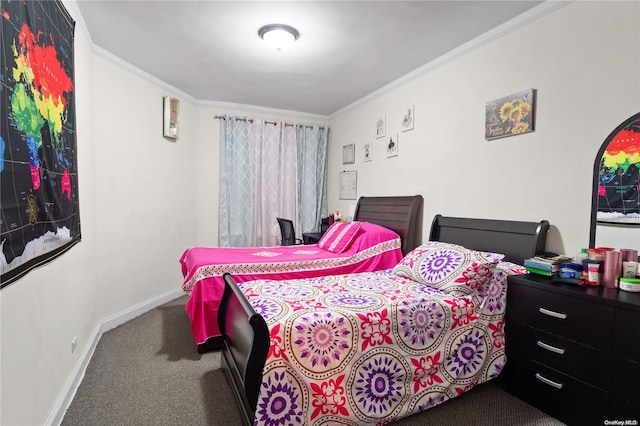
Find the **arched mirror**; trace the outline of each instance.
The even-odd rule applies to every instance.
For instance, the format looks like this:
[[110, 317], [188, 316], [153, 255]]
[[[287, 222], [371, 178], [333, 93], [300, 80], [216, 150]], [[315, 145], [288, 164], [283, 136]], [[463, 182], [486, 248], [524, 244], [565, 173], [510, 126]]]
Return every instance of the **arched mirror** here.
[[605, 140], [596, 157], [594, 165], [590, 239], [589, 243], [590, 247], [597, 247], [628, 248], [640, 250], [640, 112], [621, 123]]

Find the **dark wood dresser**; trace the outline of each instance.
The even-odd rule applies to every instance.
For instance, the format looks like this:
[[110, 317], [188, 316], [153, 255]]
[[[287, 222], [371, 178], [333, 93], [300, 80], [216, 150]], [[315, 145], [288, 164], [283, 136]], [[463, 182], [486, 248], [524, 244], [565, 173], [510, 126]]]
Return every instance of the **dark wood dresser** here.
[[569, 284], [551, 284], [546, 277], [531, 275], [515, 275], [508, 278], [506, 323], [507, 363], [501, 377], [501, 382], [507, 391], [570, 425], [592, 425], [615, 424], [604, 422], [617, 420], [629, 425], [640, 425], [640, 293], [632, 293], [600, 287], [581, 287]]

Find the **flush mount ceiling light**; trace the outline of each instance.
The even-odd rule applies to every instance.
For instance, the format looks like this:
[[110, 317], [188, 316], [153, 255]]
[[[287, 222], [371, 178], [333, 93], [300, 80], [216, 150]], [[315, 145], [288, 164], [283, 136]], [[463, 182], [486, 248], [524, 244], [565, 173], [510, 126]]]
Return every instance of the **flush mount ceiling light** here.
[[269, 24], [271, 25], [266, 25], [260, 28], [258, 32], [259, 36], [271, 47], [276, 50], [280, 51], [292, 45], [299, 37], [299, 32], [294, 28], [290, 26], [282, 24]]

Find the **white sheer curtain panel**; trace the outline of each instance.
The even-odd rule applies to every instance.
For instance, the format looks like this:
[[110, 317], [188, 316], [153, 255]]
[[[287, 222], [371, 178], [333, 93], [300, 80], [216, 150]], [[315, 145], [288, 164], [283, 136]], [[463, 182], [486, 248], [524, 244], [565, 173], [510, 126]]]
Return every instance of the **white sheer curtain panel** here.
[[281, 217], [297, 222], [297, 180], [296, 159], [297, 153], [295, 127], [281, 123], [272, 123], [254, 119], [250, 126], [250, 142], [255, 151], [256, 161], [253, 166], [254, 186], [256, 190], [254, 194], [253, 230], [254, 240], [252, 246], [271, 246], [280, 244], [280, 233], [276, 218]]

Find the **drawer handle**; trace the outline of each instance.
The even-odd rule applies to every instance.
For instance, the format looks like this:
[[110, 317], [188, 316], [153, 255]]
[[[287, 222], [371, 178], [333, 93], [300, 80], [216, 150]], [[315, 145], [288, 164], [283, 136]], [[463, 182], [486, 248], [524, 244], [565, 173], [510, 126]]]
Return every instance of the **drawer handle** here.
[[551, 380], [545, 377], [538, 373], [535, 373], [535, 378], [544, 383], [557, 389], [562, 389], [563, 385], [562, 383], [558, 383]]
[[537, 345], [542, 348], [555, 353], [563, 355], [565, 353], [565, 349], [556, 347], [548, 344], [538, 340]]
[[563, 320], [567, 318], [566, 314], [553, 311], [540, 307], [539, 310], [540, 313], [556, 318], [560, 319], [564, 319]]

